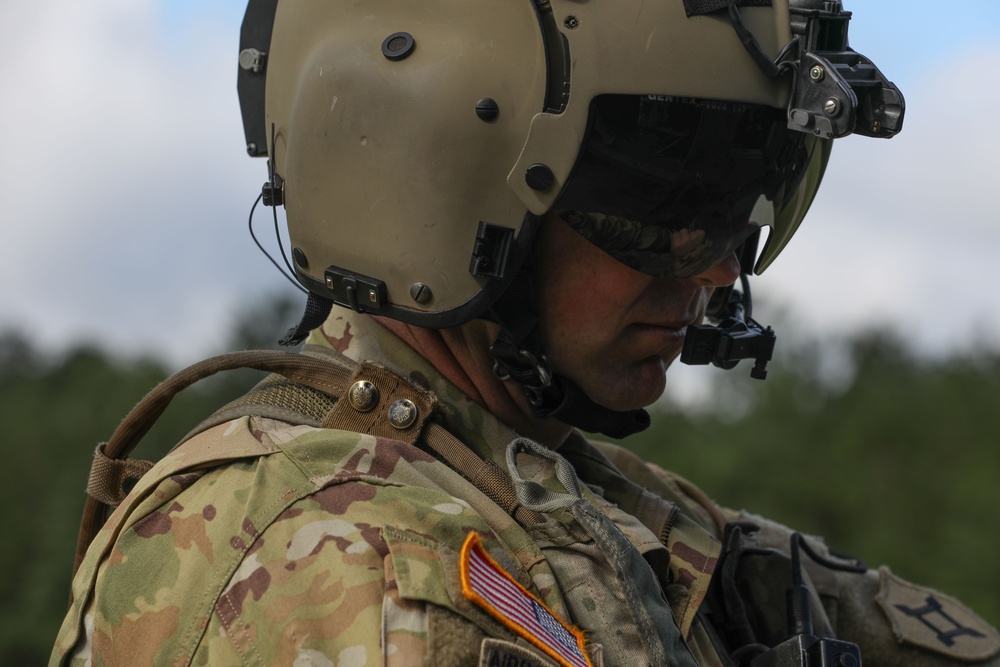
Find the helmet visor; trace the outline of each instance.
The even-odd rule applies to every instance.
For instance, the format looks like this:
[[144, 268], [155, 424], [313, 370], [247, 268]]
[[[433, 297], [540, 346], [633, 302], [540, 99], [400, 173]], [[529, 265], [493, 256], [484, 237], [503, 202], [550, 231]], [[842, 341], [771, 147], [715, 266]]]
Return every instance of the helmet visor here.
[[762, 225], [775, 227], [764, 256], [770, 262], [798, 226], [819, 183], [828, 153], [828, 143], [787, 128], [786, 111], [762, 105], [658, 96], [602, 95], [593, 100], [587, 137], [569, 181], [553, 207], [555, 213], [594, 244], [629, 267], [657, 277], [686, 278], [702, 273], [725, 259]]

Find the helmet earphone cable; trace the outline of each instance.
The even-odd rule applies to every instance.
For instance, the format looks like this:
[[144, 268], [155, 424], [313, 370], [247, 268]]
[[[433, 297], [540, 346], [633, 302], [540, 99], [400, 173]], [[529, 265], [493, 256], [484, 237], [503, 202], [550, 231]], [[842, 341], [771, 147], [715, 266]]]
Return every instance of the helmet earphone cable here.
[[276, 172], [274, 161], [276, 134], [276, 128], [275, 123], [271, 123], [271, 140], [268, 160], [269, 182], [271, 189], [273, 199], [271, 203], [275, 234], [276, 239], [282, 259], [290, 274], [294, 277], [294, 271], [284, 251], [283, 245], [280, 234], [277, 212], [277, 208], [279, 204], [283, 203], [282, 187], [277, 183]]
[[[263, 197], [263, 193], [257, 196], [252, 207], [249, 216], [248, 227], [251, 237], [258, 248], [284, 277], [297, 289], [303, 293], [307, 293], [306, 289], [302, 287], [295, 278], [286, 271], [263, 246], [258, 239], [253, 228], [253, 217], [257, 206], [261, 201]], [[287, 266], [288, 261], [284, 254], [283, 248], [279, 236], [278, 241], [282, 256]], [[276, 211], [275, 212], [275, 231], [277, 236], [278, 231]]]
[[[275, 124], [271, 124], [271, 140], [268, 161], [268, 180], [252, 206], [249, 217], [248, 226], [251, 237], [259, 249], [287, 280], [301, 292], [308, 294], [308, 290], [302, 287], [294, 276], [294, 271], [285, 253], [280, 233], [280, 228], [277, 213], [277, 207], [281, 202], [281, 190], [277, 180], [274, 162]], [[286, 268], [287, 272], [262, 245], [256, 236], [253, 227], [253, 217], [257, 206], [263, 199], [272, 209], [275, 236], [280, 255]], [[269, 193], [269, 197], [265, 197], [265, 193]]]

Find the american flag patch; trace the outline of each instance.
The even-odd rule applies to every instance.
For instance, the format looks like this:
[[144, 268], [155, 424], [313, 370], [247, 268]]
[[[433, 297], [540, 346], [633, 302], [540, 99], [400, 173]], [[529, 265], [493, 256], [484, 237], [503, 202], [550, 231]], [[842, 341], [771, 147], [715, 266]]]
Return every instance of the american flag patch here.
[[460, 565], [461, 584], [464, 595], [521, 637], [528, 641], [564, 667], [593, 667], [587, 654], [582, 632], [559, 621], [543, 603], [518, 583], [494, 560], [483, 549], [479, 535], [473, 532], [468, 535], [462, 549]]

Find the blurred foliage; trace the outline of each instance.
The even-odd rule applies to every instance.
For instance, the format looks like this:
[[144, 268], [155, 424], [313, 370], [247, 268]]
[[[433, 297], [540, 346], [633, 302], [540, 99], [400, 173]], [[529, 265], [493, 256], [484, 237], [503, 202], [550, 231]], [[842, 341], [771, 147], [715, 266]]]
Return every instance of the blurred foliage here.
[[[6, 535], [0, 542], [0, 644], [0, 665], [47, 665], [49, 651], [68, 605], [70, 575], [93, 449], [108, 438], [125, 415], [148, 391], [170, 374], [164, 362], [151, 359], [119, 359], [107, 351], [82, 346], [50, 359], [20, 334], [0, 332], [0, 423], [6, 424], [1, 435], [7, 462], [5, 469], [15, 472], [0, 487], [0, 522]], [[212, 377], [177, 395], [166, 412], [133, 454], [138, 458], [156, 459], [163, 455], [193, 427], [262, 378], [262, 373], [246, 370]], [[246, 310], [234, 324], [229, 338], [220, 345], [225, 350], [276, 348], [275, 342], [298, 317], [301, 304], [289, 298], [273, 298]]]
[[[744, 508], [825, 537], [834, 548], [863, 556], [870, 564], [887, 563], [901, 576], [937, 587], [964, 600], [992, 622], [1000, 625], [1000, 565], [987, 555], [997, 550], [1000, 485], [994, 481], [1000, 470], [1000, 353], [973, 350], [960, 357], [931, 361], [910, 357], [900, 342], [885, 334], [869, 333], [847, 341], [786, 345], [765, 383], [748, 380], [745, 365], [730, 373], [714, 371], [712, 399], [706, 409], [695, 411], [657, 406], [652, 429], [627, 441], [638, 453], [693, 480], [726, 506]], [[15, 472], [0, 489], [5, 535], [0, 550], [0, 664], [44, 664], [67, 605], [70, 572], [92, 448], [107, 436], [138, 399], [168, 373], [162, 362], [148, 359], [121, 360], [104, 350], [80, 347], [52, 360], [22, 337], [10, 332], [0, 336], [0, 418], [4, 424], [6, 468]], [[179, 395], [136, 455], [159, 457], [200, 420], [249, 387], [261, 375], [241, 372], [225, 378], [213, 378]], [[298, 304], [282, 300], [263, 305], [234, 323], [228, 349], [268, 347], [296, 317]]]

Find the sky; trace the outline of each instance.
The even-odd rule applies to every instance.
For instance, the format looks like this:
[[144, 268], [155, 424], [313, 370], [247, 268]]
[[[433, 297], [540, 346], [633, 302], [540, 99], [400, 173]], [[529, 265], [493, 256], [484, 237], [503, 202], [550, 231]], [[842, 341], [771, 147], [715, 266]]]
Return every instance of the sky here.
[[[254, 246], [246, 230], [248, 212], [266, 176], [265, 162], [247, 158], [235, 89], [239, 29], [245, 3], [220, 0], [37, 0], [0, 3], [0, 118], [5, 148], [0, 155], [0, 330], [15, 327], [49, 350], [92, 341], [131, 355], [155, 351], [179, 366], [221, 350], [225, 332], [247, 302], [291, 289]], [[995, 277], [1000, 241], [1000, 213], [995, 209], [1000, 138], [992, 122], [1000, 103], [1000, 2], [976, 0], [951, 5], [927, 1], [854, 0], [850, 42], [902, 88], [908, 102], [904, 133], [889, 142], [852, 137], [837, 141], [825, 183], [807, 220], [778, 261], [754, 282], [755, 316], [766, 321], [769, 309], [788, 311], [784, 318], [804, 332], [846, 333], [876, 325], [900, 331], [923, 355], [947, 355], [979, 341], [999, 345], [1000, 303]], [[261, 215], [257, 227], [268, 237], [269, 219]], [[290, 323], [267, 323], [279, 335]]]

